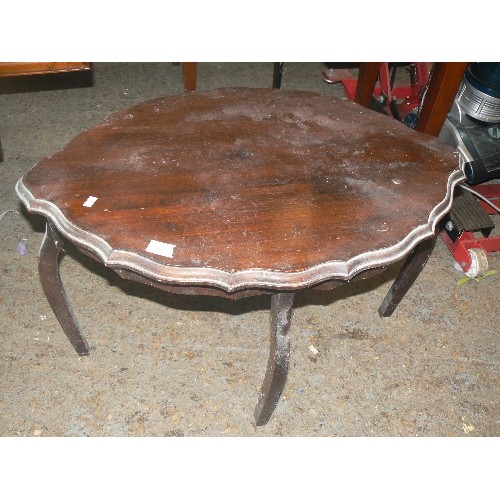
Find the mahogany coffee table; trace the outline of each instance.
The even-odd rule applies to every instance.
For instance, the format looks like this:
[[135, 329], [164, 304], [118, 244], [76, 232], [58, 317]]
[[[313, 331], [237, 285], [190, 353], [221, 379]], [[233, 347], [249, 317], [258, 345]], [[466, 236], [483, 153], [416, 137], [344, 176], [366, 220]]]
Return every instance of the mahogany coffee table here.
[[256, 424], [266, 424], [278, 401], [285, 382], [290, 352], [289, 332], [295, 291], [306, 288], [328, 289], [378, 272], [409, 255], [378, 312], [389, 317], [417, 277], [433, 248], [437, 223], [451, 207], [453, 186], [464, 178], [456, 153], [438, 139], [418, 133], [395, 120], [346, 101], [309, 92], [265, 89], [225, 89], [207, 92], [183, 94], [151, 100], [110, 116], [101, 124], [80, 134], [62, 151], [37, 163], [16, 185], [16, 192], [29, 211], [46, 217], [46, 233], [39, 256], [39, 273], [44, 291], [64, 331], [80, 356], [90, 352], [62, 286], [58, 269], [58, 254], [67, 239], [84, 253], [116, 271], [121, 277], [146, 283], [169, 292], [214, 295], [235, 299], [251, 295], [271, 294], [271, 346], [267, 369], [256, 410]]

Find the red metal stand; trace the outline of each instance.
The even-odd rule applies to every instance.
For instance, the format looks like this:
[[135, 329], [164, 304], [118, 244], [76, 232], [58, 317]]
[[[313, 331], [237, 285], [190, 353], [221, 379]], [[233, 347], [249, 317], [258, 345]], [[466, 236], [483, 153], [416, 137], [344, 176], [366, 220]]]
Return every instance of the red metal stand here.
[[[394, 86], [391, 82], [391, 71], [389, 63], [381, 63], [379, 71], [379, 81], [374, 90], [373, 95], [376, 99], [384, 103], [384, 107], [388, 115], [400, 120], [404, 120], [405, 116], [412, 111], [416, 110], [421, 105], [421, 98], [425, 88], [429, 80], [429, 63], [411, 63], [408, 68], [410, 84], [405, 86]], [[327, 69], [323, 71], [324, 80], [328, 83], [341, 83], [344, 88], [344, 93], [348, 100], [355, 100], [357, 85], [358, 81], [348, 69]]]
[[[449, 249], [456, 261], [467, 275], [474, 277], [485, 273], [488, 269], [487, 254], [493, 252], [500, 251], [500, 236], [488, 237], [476, 237], [474, 233], [464, 230], [454, 242], [448, 234], [445, 229], [441, 229], [440, 236]], [[476, 185], [473, 189], [500, 208], [500, 184], [491, 184], [489, 185]], [[484, 211], [490, 215], [498, 214], [489, 204], [479, 200]]]

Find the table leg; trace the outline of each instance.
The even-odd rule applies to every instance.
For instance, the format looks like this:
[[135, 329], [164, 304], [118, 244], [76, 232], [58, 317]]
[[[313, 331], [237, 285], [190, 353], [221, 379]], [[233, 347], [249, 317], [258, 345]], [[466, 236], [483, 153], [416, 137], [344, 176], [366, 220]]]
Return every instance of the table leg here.
[[380, 316], [385, 317], [391, 316], [394, 311], [414, 282], [424, 267], [433, 250], [436, 240], [436, 236], [425, 240], [417, 245], [408, 257], [390, 289], [379, 309]]
[[294, 293], [278, 293], [271, 296], [271, 346], [265, 378], [260, 393], [255, 412], [256, 425], [265, 425], [269, 420], [277, 404], [283, 389], [286, 379], [288, 368], [290, 353], [290, 343], [289, 334], [291, 323]]
[[60, 278], [58, 259], [59, 253], [63, 246], [63, 240], [53, 225], [47, 220], [46, 227], [46, 231], [39, 255], [39, 274], [43, 290], [58, 320], [71, 343], [80, 356], [89, 355], [89, 348], [86, 340], [83, 335], [69, 303]]

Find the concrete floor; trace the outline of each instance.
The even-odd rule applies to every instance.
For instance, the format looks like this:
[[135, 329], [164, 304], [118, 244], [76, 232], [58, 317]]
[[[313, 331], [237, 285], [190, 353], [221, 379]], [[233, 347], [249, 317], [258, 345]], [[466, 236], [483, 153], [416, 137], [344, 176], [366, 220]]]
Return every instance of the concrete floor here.
[[[37, 274], [37, 253], [43, 237], [43, 220], [24, 212], [14, 191], [14, 184], [38, 159], [59, 151], [78, 133], [101, 122], [108, 114], [150, 98], [182, 92], [182, 69], [167, 64], [98, 64], [94, 65], [93, 82], [81, 75], [37, 77], [0, 80], [0, 134], [6, 159], [0, 166], [0, 212], [12, 209], [0, 222], [0, 338], [0, 436], [496, 436], [500, 435], [498, 331], [497, 321], [500, 274], [457, 286], [462, 273], [454, 269], [452, 256], [440, 240], [427, 266], [392, 317], [381, 320], [376, 311], [399, 268], [397, 264], [375, 278], [327, 292], [307, 291], [298, 294], [291, 332], [292, 350], [288, 379], [280, 402], [268, 426], [255, 428], [252, 415], [267, 364], [269, 296], [238, 301], [170, 295], [137, 283], [127, 282], [68, 246], [61, 262], [61, 275], [73, 307], [92, 349], [91, 356], [79, 359], [59, 326], [42, 291]], [[270, 87], [272, 79], [272, 63], [205, 63], [199, 65], [198, 90], [230, 86]], [[286, 63], [282, 88], [304, 89], [342, 97], [342, 89], [322, 82], [322, 63]], [[500, 254], [490, 255], [490, 268], [500, 268]], [[26, 255], [17, 254], [20, 241], [26, 243]], [[309, 356], [311, 343], [320, 351], [316, 358]]]

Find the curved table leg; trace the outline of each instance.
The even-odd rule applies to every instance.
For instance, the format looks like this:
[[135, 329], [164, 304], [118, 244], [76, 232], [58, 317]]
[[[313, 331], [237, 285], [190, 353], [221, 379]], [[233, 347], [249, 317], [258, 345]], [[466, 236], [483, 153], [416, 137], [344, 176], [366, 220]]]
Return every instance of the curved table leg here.
[[425, 240], [417, 245], [408, 257], [390, 289], [379, 309], [380, 316], [385, 317], [391, 316], [397, 306], [401, 301], [412, 285], [424, 267], [433, 250], [436, 240], [436, 236]]
[[271, 348], [265, 378], [260, 393], [255, 412], [255, 417], [256, 425], [265, 425], [269, 420], [278, 402], [285, 383], [287, 374], [290, 354], [290, 345], [289, 332], [291, 324], [292, 310], [294, 295], [293, 293], [278, 293], [272, 295], [271, 302]]
[[86, 340], [83, 335], [72, 310], [61, 281], [59, 273], [58, 257], [59, 253], [63, 246], [63, 241], [57, 231], [51, 223], [47, 220], [46, 227], [46, 231], [39, 255], [39, 274], [43, 290], [58, 320], [71, 343], [80, 356], [89, 355], [89, 347]]

